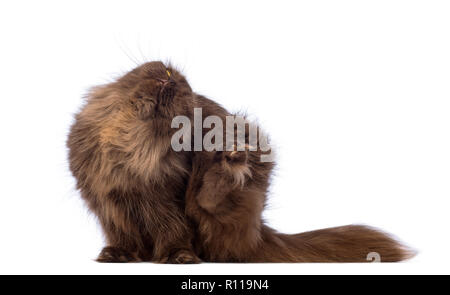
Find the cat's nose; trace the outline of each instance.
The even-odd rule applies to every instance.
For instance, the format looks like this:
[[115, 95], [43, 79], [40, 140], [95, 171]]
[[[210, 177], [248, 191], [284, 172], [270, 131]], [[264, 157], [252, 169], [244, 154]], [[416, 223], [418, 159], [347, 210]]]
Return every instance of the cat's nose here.
[[173, 87], [174, 87], [176, 83], [172, 80], [168, 79], [157, 79], [159, 83], [160, 83], [162, 88]]
[[157, 79], [157, 80], [161, 85], [162, 88], [171, 87], [175, 86], [176, 83], [173, 80], [167, 79], [168, 80], [164, 79]]
[[156, 78], [157, 81], [163, 85], [164, 85], [169, 81], [166, 79], [162, 79]]

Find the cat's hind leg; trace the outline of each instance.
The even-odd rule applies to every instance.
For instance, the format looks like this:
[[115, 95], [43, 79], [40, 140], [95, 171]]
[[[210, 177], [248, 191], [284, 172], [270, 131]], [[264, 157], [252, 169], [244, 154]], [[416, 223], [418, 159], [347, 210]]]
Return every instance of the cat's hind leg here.
[[203, 178], [202, 185], [197, 194], [196, 199], [199, 206], [210, 213], [218, 213], [221, 209], [219, 205], [225, 200], [226, 196], [234, 190], [243, 188], [246, 181], [251, 176], [251, 172], [247, 163], [248, 151], [224, 151], [216, 152], [215, 157], [214, 164], [204, 173]]

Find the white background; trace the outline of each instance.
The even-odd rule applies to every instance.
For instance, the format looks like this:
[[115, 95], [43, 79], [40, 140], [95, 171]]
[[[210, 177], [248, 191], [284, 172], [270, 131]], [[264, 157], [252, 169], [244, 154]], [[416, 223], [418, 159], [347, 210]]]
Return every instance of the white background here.
[[[352, 274], [449, 273], [450, 258], [449, 211], [450, 182], [450, 4], [446, 1], [254, 1], [170, 1], [27, 1], [2, 1], [0, 5], [0, 109], [1, 150], [0, 179], [0, 274], [81, 274], [104, 273], [181, 274], [256, 274], [266, 273], [289, 274]], [[89, 214], [80, 199], [67, 166], [65, 140], [73, 115], [82, 103], [82, 97], [89, 87], [106, 82], [131, 69], [138, 63], [155, 59], [170, 60], [183, 70], [195, 91], [210, 97], [231, 110], [246, 110], [268, 130], [278, 151], [278, 164], [265, 217], [270, 225], [281, 231], [290, 233], [353, 223], [369, 224], [391, 232], [419, 252], [413, 260], [396, 264], [289, 264], [263, 265], [209, 264], [181, 266], [149, 264], [99, 264], [93, 261], [104, 243], [94, 216]]]

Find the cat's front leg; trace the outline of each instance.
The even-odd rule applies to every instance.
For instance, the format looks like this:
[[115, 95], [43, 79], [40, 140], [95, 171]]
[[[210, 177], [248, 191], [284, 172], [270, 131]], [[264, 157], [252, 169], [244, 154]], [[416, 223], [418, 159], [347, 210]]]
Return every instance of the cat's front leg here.
[[103, 248], [99, 255], [97, 259], [96, 258], [97, 262], [117, 263], [134, 262], [141, 262], [142, 260], [138, 256], [136, 252], [132, 252], [120, 247], [108, 246]]
[[173, 264], [196, 264], [201, 262], [200, 258], [194, 253], [192, 249], [180, 249], [169, 255], [164, 257], [158, 261], [157, 260], [158, 263]]

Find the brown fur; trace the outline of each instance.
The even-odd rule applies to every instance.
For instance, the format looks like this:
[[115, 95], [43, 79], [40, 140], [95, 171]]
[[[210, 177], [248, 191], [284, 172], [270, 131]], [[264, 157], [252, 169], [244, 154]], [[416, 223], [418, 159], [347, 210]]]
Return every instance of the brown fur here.
[[[196, 255], [192, 252], [191, 241], [192, 236], [184, 212], [184, 195], [191, 164], [190, 154], [183, 152], [175, 152], [171, 149], [170, 140], [174, 130], [170, 126], [172, 118], [177, 115], [191, 116], [195, 97], [183, 76], [171, 68], [172, 76], [168, 78], [165, 65], [160, 62], [153, 62], [142, 65], [114, 82], [104, 86], [94, 88], [87, 98], [87, 102], [76, 117], [67, 142], [69, 149], [70, 168], [77, 180], [77, 186], [90, 209], [99, 219], [106, 237], [108, 245], [100, 254], [98, 261], [120, 262], [127, 261], [188, 262], [198, 262]], [[190, 253], [190, 259], [186, 259], [186, 253]], [[162, 85], [167, 82], [163, 90]]]
[[151, 62], [138, 67], [112, 83], [95, 88], [89, 93], [86, 103], [76, 117], [67, 142], [71, 170], [77, 181], [77, 186], [91, 211], [98, 217], [108, 244], [99, 255], [98, 262], [152, 261], [170, 263], [194, 263], [200, 261], [199, 257], [206, 261], [276, 262], [293, 261], [364, 261], [368, 252], [380, 252], [383, 261], [397, 261], [405, 258], [407, 254], [400, 245], [383, 233], [360, 226], [353, 226], [330, 229], [290, 236], [277, 233], [263, 224], [261, 217], [273, 164], [260, 162], [260, 152], [174, 152], [171, 147], [171, 137], [177, 130], [171, 128], [171, 120], [179, 114], [193, 119], [193, 108], [202, 108], [203, 116], [216, 115], [224, 120], [229, 113], [215, 102], [194, 93], [183, 76], [178, 72], [160, 62]]

